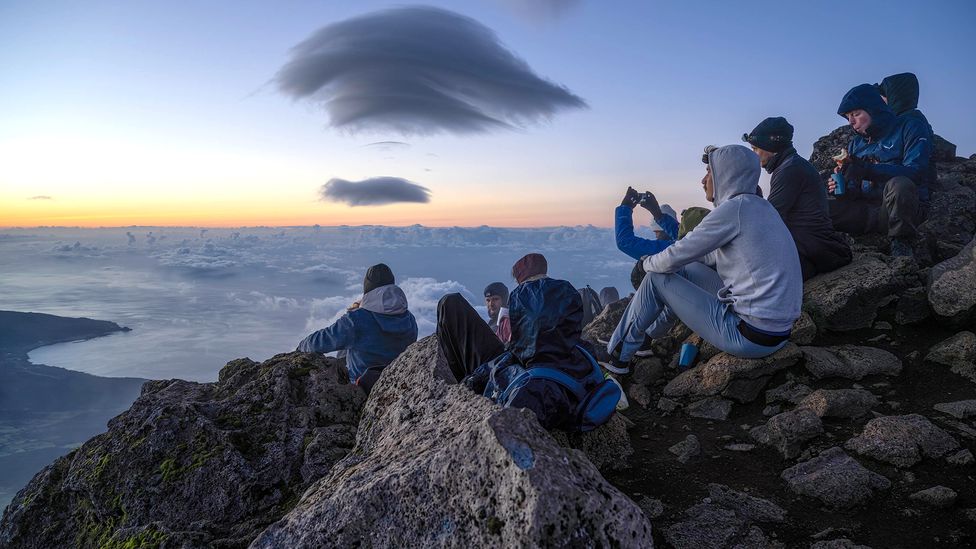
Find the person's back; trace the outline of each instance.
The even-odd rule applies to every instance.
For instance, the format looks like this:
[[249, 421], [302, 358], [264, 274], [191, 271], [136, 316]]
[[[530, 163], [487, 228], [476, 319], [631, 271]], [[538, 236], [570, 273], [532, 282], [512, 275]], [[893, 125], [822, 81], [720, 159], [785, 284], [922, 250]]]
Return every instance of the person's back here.
[[[918, 79], [913, 73], [907, 72], [886, 77], [878, 86], [880, 92], [889, 107], [897, 116], [911, 118], [928, 129], [929, 138], [934, 148], [934, 133], [931, 125], [925, 116], [918, 108], [918, 103], [920, 92]], [[937, 165], [930, 156], [925, 179], [919, 187], [919, 198], [923, 201], [927, 201], [929, 197], [929, 188], [935, 183], [937, 176]]]

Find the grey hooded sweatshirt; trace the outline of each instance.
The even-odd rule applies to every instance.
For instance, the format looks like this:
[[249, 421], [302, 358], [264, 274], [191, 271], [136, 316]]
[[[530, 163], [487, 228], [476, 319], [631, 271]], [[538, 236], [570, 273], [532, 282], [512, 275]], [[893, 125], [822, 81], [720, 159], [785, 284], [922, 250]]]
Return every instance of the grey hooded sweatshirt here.
[[646, 272], [671, 273], [692, 262], [701, 262], [716, 269], [725, 286], [718, 293], [719, 300], [730, 304], [734, 312], [754, 328], [775, 333], [788, 332], [799, 315], [802, 302], [802, 276], [796, 245], [776, 208], [755, 193], [761, 170], [758, 156], [743, 145], [729, 145], [716, 150], [708, 156], [714, 184], [714, 209], [695, 229], [663, 251], [644, 260]]

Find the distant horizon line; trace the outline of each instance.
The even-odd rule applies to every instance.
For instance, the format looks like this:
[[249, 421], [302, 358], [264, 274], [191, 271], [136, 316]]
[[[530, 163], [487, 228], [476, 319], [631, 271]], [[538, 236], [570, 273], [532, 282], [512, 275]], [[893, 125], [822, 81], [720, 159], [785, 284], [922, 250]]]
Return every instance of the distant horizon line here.
[[586, 227], [601, 229], [610, 229], [614, 227], [589, 224], [562, 225], [528, 226], [478, 225], [427, 225], [414, 223], [407, 225], [394, 225], [374, 224], [352, 225], [348, 224], [332, 225], [253, 225], [231, 226], [179, 225], [134, 225], [100, 226], [54, 225], [20, 226], [0, 226], [0, 231], [9, 230], [48, 229], [144, 229], [149, 228], [172, 229], [286, 229], [306, 228], [311, 229], [316, 227], [323, 228], [369, 228], [373, 227], [396, 228], [416, 227], [437, 229], [456, 228], [473, 229], [482, 228], [505, 229], [524, 229], [529, 230]]

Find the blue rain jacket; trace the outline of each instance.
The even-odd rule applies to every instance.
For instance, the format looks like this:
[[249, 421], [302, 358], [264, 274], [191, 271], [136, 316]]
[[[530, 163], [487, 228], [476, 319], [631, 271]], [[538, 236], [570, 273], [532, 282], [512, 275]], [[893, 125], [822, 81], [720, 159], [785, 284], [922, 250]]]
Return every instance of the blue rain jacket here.
[[667, 240], [653, 240], [636, 236], [634, 232], [633, 217], [633, 211], [630, 207], [621, 205], [615, 209], [615, 238], [618, 249], [632, 258], [638, 260], [645, 256], [656, 254], [668, 247], [677, 239], [678, 229], [678, 222], [668, 214], [663, 214], [657, 222], [671, 239]]

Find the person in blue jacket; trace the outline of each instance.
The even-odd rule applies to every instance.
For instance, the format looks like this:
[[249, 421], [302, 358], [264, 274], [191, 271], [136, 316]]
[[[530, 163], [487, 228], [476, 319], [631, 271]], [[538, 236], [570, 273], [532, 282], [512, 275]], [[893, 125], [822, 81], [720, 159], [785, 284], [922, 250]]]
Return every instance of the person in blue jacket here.
[[[929, 122], [923, 113], [917, 108], [919, 96], [919, 83], [915, 74], [908, 72], [889, 76], [883, 79], [878, 88], [882, 98], [895, 114], [900, 117], [917, 118], [928, 130], [932, 149], [935, 145], [934, 133]], [[927, 173], [923, 184], [918, 187], [920, 201], [924, 204], [929, 200], [929, 189], [935, 184], [937, 176], [937, 168], [936, 163], [930, 155]]]
[[340, 350], [346, 350], [346, 364], [351, 382], [363, 388], [368, 394], [384, 368], [400, 355], [408, 346], [417, 340], [418, 328], [414, 315], [408, 310], [407, 298], [401, 288], [396, 285], [393, 273], [387, 265], [380, 263], [369, 268], [364, 278], [362, 298], [353, 304], [345, 314], [330, 326], [312, 333], [299, 343], [297, 350], [302, 352], [325, 353]]
[[[462, 383], [474, 392], [482, 394], [491, 380], [498, 384], [491, 371], [498, 366], [497, 360], [517, 361], [525, 370], [541, 366], [556, 369], [583, 383], [592, 372], [592, 365], [575, 347], [581, 343], [583, 309], [579, 292], [568, 281], [548, 278], [547, 261], [543, 255], [532, 252], [513, 265], [512, 274], [518, 284], [508, 297], [512, 332], [510, 344], [503, 348], [474, 310], [459, 293], [445, 295], [438, 304], [437, 336], [450, 368]], [[506, 406], [529, 409], [534, 412], [543, 428], [572, 430], [577, 398], [560, 384], [546, 379], [534, 379], [516, 393], [513, 401], [501, 403]]]
[[828, 181], [827, 188], [836, 198], [830, 205], [831, 218], [835, 229], [852, 234], [881, 233], [890, 237], [892, 256], [913, 256], [912, 248], [921, 214], [920, 204], [928, 195], [926, 184], [932, 147], [929, 127], [918, 118], [896, 115], [883, 100], [876, 85], [862, 84], [851, 89], [843, 98], [837, 110], [838, 114], [848, 120], [855, 134], [848, 146], [846, 158], [839, 161], [835, 173], [841, 173], [846, 184], [844, 192], [838, 195], [836, 183], [833, 179]]
[[[677, 239], [678, 227], [678, 222], [675, 218], [664, 213], [652, 193], [639, 193], [629, 186], [620, 206], [615, 209], [615, 238], [618, 249], [637, 261], [644, 256], [656, 254], [666, 248]], [[670, 238], [653, 240], [636, 236], [634, 231], [633, 216], [633, 210], [638, 205], [646, 209], [652, 214], [655, 224]]]

